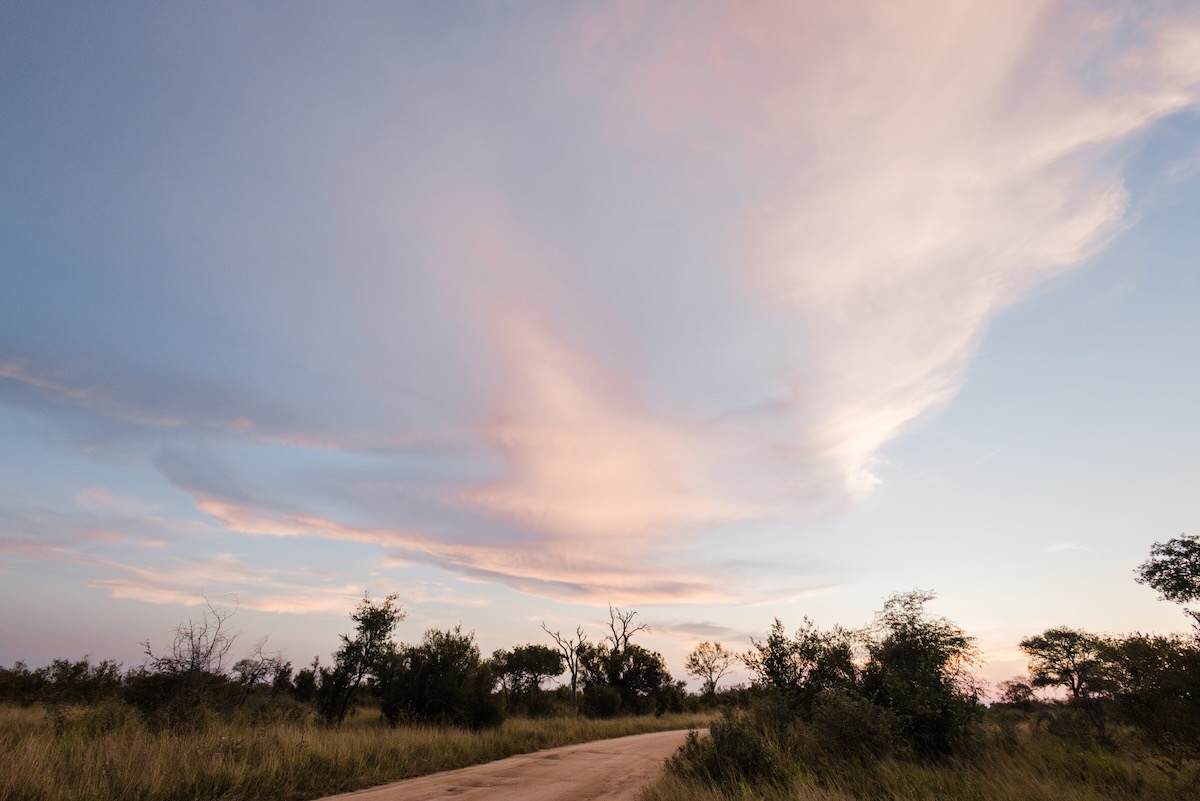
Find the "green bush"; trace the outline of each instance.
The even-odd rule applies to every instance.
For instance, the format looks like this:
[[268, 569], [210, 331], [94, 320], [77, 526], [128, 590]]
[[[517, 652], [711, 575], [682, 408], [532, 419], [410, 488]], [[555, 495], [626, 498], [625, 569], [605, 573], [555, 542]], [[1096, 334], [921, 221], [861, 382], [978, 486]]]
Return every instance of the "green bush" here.
[[893, 715], [862, 697], [840, 689], [822, 691], [813, 702], [811, 729], [822, 749], [828, 754], [842, 758], [873, 759], [896, 754], [904, 749], [897, 735], [897, 721]]
[[709, 737], [703, 737], [696, 732], [690, 732], [684, 745], [668, 762], [668, 770], [683, 777], [698, 780], [711, 785], [727, 785], [751, 782], [770, 784], [783, 784], [787, 778], [786, 764], [777, 745], [749, 716], [738, 713], [727, 713], [724, 717], [711, 725]]

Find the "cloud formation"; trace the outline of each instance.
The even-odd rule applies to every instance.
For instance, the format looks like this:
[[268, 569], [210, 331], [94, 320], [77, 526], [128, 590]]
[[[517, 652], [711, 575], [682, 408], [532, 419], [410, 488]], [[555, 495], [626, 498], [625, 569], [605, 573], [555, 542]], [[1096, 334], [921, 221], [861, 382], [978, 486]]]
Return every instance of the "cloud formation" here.
[[[130, 171], [132, 212], [106, 203], [115, 230], [153, 235], [153, 247], [83, 225], [68, 238], [40, 228], [45, 264], [71, 264], [32, 292], [30, 307], [58, 310], [60, 284], [111, 294], [107, 304], [78, 304], [61, 318], [0, 306], [0, 403], [52, 420], [88, 444], [137, 441], [137, 456], [227, 535], [358, 543], [377, 550], [384, 565], [435, 565], [457, 576], [560, 599], [643, 604], [753, 599], [756, 591], [705, 551], [720, 527], [810, 519], [845, 507], [879, 482], [874, 468], [885, 445], [954, 398], [988, 323], [1040, 283], [1081, 263], [1121, 232], [1130, 212], [1124, 158], [1159, 121], [1195, 106], [1200, 92], [1200, 19], [1168, 5], [1149, 11], [1059, 3], [696, 3], [628, 1], [538, 23], [539, 34], [479, 40], [509, 71], [486, 74], [417, 49], [445, 69], [409, 70], [403, 59], [364, 56], [341, 71], [297, 64], [298, 74], [278, 75], [242, 51], [202, 89], [242, 101], [213, 111], [212, 134]], [[73, 558], [82, 526], [99, 543], [138, 528], [176, 534], [161, 503], [143, 504], [87, 484], [76, 497], [88, 513], [68, 521], [9, 514], [4, 549], [36, 558]], [[93, 584], [122, 597], [175, 600], [209, 574], [267, 588], [252, 602], [262, 609], [295, 606], [305, 582], [240, 557], [192, 548], [193, 562], [150, 572], [113, 558]], [[304, 127], [323, 91], [334, 109], [369, 108], [371, 124], [338, 124], [338, 114]], [[336, 580], [305, 604], [339, 604], [353, 582]], [[816, 582], [802, 574], [770, 592], [793, 598]], [[389, 76], [374, 92], [349, 90], [377, 67]], [[278, 115], [250, 114], [256, 91], [278, 103]], [[118, 108], [153, 108], [139, 84]], [[59, 525], [67, 545], [32, 541]], [[133, 125], [118, 154], [145, 145]], [[163, 175], [176, 176], [187, 193], [168, 192]], [[263, 53], [292, 52], [268, 36]], [[270, 165], [247, 176], [240, 164]]]
[[741, 215], [742, 264], [764, 302], [804, 321], [806, 355], [793, 374], [795, 392], [787, 410], [807, 467], [826, 468], [852, 493], [875, 484], [871, 468], [879, 449], [919, 417], [945, 405], [961, 387], [964, 369], [990, 319], [1045, 277], [1080, 263], [1116, 233], [1128, 205], [1118, 151], [1157, 120], [1195, 104], [1200, 78], [1195, 52], [1200, 38], [1196, 17], [1141, 18], [1133, 11], [1045, 2], [972, 7], [932, 0], [916, 4], [802, 3], [726, 4], [701, 11], [679, 4], [625, 3], [618, 15], [599, 10], [585, 21], [580, 39], [589, 77], [613, 66], [620, 79], [594, 87], [616, 107], [635, 104], [644, 123], [678, 145], [697, 124], [735, 138], [743, 164], [762, 175], [762, 195]]

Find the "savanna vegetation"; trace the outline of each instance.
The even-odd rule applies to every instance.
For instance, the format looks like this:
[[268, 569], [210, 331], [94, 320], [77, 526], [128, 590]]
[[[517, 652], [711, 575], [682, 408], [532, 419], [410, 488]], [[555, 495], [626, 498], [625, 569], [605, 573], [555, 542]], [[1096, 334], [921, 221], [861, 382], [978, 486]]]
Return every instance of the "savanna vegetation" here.
[[[837, 801], [891, 799], [974, 799], [1070, 801], [1200, 799], [1200, 618], [1194, 610], [1184, 610], [1197, 624], [1191, 635], [1103, 635], [1061, 625], [1028, 637], [1019, 644], [1029, 659], [1029, 674], [1000, 683], [990, 706], [973, 670], [978, 661], [973, 639], [951, 621], [928, 614], [932, 593], [916, 591], [891, 596], [870, 624], [858, 629], [820, 628], [807, 618], [793, 635], [777, 619], [765, 638], [739, 657], [755, 677], [704, 736], [693, 732], [660, 781], [642, 796], [647, 801], [750, 798]], [[1159, 591], [1163, 599], [1183, 603], [1200, 601], [1200, 538], [1185, 535], [1153, 546], [1150, 559], [1137, 568], [1135, 579]], [[689, 658], [689, 669], [715, 690], [707, 678], [714, 648], [706, 643]]]
[[0, 671], [0, 799], [276, 799], [310, 798], [562, 745], [624, 735], [706, 725], [709, 718], [694, 700], [688, 713], [682, 683], [671, 680], [660, 655], [632, 641], [646, 627], [635, 623], [636, 613], [610, 608], [610, 633], [593, 645], [578, 628], [570, 654], [582, 686], [547, 689], [547, 681], [564, 673], [568, 660], [558, 645], [526, 644], [482, 656], [471, 631], [431, 629], [415, 644], [397, 643], [393, 633], [406, 614], [393, 595], [380, 600], [364, 599], [351, 615], [352, 626], [327, 664], [318, 659], [296, 671], [287, 657], [256, 642], [245, 656], [234, 660], [237, 636], [230, 626], [234, 611], [208, 606], [199, 618], [179, 625], [165, 645], [144, 641], [145, 663], [128, 670], [111, 661], [61, 659], [34, 670], [19, 662]]
[[[934, 594], [915, 590], [887, 598], [873, 620], [859, 628], [821, 627], [807, 618], [792, 632], [777, 620], [741, 654], [714, 642], [701, 642], [687, 657], [684, 670], [702, 683], [697, 695], [672, 678], [661, 655], [635, 641], [646, 628], [634, 612], [610, 607], [607, 628], [593, 642], [580, 626], [567, 634], [542, 626], [550, 642], [519, 645], [482, 656], [471, 631], [431, 629], [415, 644], [398, 643], [393, 634], [405, 615], [395, 596], [362, 600], [329, 663], [316, 659], [300, 669], [259, 641], [237, 660], [229, 611], [209, 606], [199, 619], [181, 624], [166, 645], [144, 642], [145, 663], [128, 670], [110, 661], [54, 660], [49, 666], [0, 668], [0, 799], [303, 799], [579, 741], [658, 730], [709, 726], [708, 735], [694, 731], [644, 799], [934, 799], [1177, 800], [1200, 798], [1200, 615], [1185, 608], [1196, 627], [1190, 635], [1135, 633], [1117, 636], [1059, 625], [1021, 640], [1030, 671], [988, 690], [975, 676], [979, 658], [974, 639], [953, 622], [928, 612]], [[1183, 536], [1154, 545], [1135, 577], [1171, 602], [1200, 601], [1200, 538]], [[752, 675], [751, 685], [720, 686], [736, 664]]]

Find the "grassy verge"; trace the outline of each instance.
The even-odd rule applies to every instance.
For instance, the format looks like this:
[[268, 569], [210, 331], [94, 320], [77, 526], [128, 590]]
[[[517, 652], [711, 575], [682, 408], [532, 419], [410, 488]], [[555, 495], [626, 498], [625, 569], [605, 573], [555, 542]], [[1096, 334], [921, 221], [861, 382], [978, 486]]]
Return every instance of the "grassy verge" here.
[[1106, 746], [1073, 742], [1027, 726], [988, 729], [976, 754], [935, 763], [892, 757], [861, 759], [843, 757], [810, 743], [797, 749], [795, 741], [777, 750], [785, 760], [783, 778], [771, 783], [745, 777], [712, 781], [685, 771], [671, 771], [642, 794], [641, 801], [725, 801], [750, 798], [774, 801], [939, 801], [943, 799], [990, 801], [1175, 801], [1200, 798], [1200, 769], [1193, 763], [1174, 765], [1149, 751], [1137, 740], [1120, 737]]
[[364, 714], [333, 730], [310, 722], [270, 723], [255, 725], [211, 721], [193, 733], [151, 732], [133, 711], [121, 704], [87, 709], [47, 711], [37, 708], [0, 707], [0, 799], [7, 801], [84, 801], [216, 799], [250, 799], [299, 801], [557, 746], [640, 733], [708, 725], [706, 715], [691, 715], [593, 720], [579, 718], [511, 719], [498, 729], [477, 733], [454, 729], [381, 726], [376, 715]]

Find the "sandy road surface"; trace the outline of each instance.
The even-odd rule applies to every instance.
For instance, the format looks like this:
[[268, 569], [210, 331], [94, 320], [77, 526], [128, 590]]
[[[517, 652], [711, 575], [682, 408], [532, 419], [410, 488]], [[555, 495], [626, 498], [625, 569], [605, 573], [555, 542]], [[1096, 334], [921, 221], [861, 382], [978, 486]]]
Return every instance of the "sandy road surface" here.
[[425, 801], [433, 799], [450, 799], [457, 801], [633, 801], [640, 789], [660, 774], [665, 760], [685, 741], [686, 731], [671, 731], [630, 736], [551, 749], [457, 770], [444, 772], [323, 799], [329, 801]]

